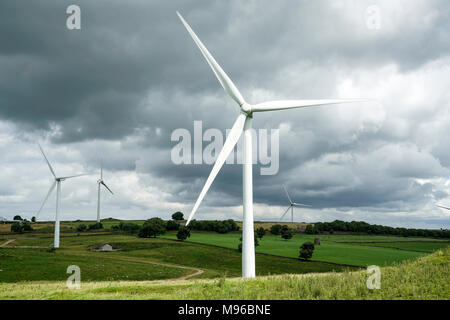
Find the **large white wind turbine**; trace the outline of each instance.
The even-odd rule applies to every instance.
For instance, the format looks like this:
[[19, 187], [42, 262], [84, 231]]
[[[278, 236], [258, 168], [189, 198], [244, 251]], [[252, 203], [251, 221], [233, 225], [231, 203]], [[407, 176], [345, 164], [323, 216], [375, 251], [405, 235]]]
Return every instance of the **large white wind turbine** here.
[[243, 133], [243, 236], [242, 259], [242, 277], [249, 278], [255, 277], [255, 252], [254, 248], [253, 203], [252, 162], [252, 135], [251, 133], [253, 113], [323, 105], [354, 102], [368, 101], [363, 99], [327, 100], [287, 100], [266, 102], [253, 105], [246, 102], [234, 84], [213, 57], [181, 15], [177, 12], [178, 16], [198, 47], [224, 89], [239, 106], [240, 112], [227, 138], [223, 147], [218, 156], [210, 174], [188, 218], [187, 226], [190, 222], [211, 185], [230, 153], [234, 148]]
[[450, 208], [445, 206], [439, 205], [436, 206], [444, 209], [449, 210], [450, 210]]
[[40, 208], [35, 217], [37, 217], [43, 208], [47, 200], [50, 197], [56, 185], [57, 190], [56, 199], [56, 212], [55, 219], [54, 240], [54, 248], [59, 248], [60, 238], [60, 226], [59, 207], [60, 203], [61, 183], [64, 180], [77, 177], [86, 175], [88, 174], [81, 174], [70, 176], [57, 177], [41, 146], [38, 144], [39, 148], [43, 155], [54, 178], [54, 181], [49, 190]]
[[293, 202], [285, 186], [283, 186], [285, 192], [288, 199], [290, 203], [290, 205], [281, 217], [280, 220], [280, 222], [289, 210], [290, 208], [291, 212], [291, 222], [294, 222], [293, 217], [293, 212], [294, 206], [308, 207], [312, 207], [309, 205]]
[[97, 222], [100, 222], [100, 206], [101, 194], [100, 196], [101, 190], [101, 185], [103, 185], [112, 195], [113, 193], [110, 188], [106, 185], [103, 179], [103, 171], [101, 166], [100, 179], [97, 181], [98, 185], [98, 194], [97, 213]]

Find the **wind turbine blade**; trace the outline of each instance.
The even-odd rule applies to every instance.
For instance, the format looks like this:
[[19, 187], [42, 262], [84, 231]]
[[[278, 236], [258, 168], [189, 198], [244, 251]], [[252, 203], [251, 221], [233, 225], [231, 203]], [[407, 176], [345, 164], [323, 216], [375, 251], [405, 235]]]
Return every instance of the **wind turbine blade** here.
[[439, 205], [437, 205], [438, 207], [448, 210], [450, 210], [450, 208], [448, 207], [443, 206]]
[[55, 179], [56, 177], [56, 175], [53, 169], [44, 152], [42, 148], [38, 142], [38, 144], [39, 148], [45, 159], [51, 172], [54, 177]]
[[53, 191], [56, 185], [56, 181], [54, 181], [49, 190], [40, 208], [35, 216], [36, 219], [37, 217], [40, 213], [49, 197]]
[[292, 205], [290, 205], [283, 214], [280, 218], [280, 222], [281, 221], [288, 211], [291, 209]]
[[292, 203], [293, 205], [298, 206], [308, 207], [312, 207], [313, 206], [304, 204], [298, 203], [294, 203], [296, 202]]
[[288, 198], [290, 203], [292, 204], [293, 203], [288, 193], [287, 189], [283, 184], [283, 187], [287, 196], [287, 198]]
[[271, 101], [258, 104], [252, 106], [251, 108], [252, 112], [260, 112], [280, 110], [298, 108], [315, 106], [336, 104], [345, 103], [363, 102], [372, 101], [367, 99], [328, 99], [324, 100], [287, 100]]
[[74, 175], [72, 176], [60, 177], [60, 179], [68, 179], [82, 176], [91, 175], [90, 173], [85, 173], [83, 174]]
[[101, 182], [101, 183], [112, 195], [113, 193], [109, 187], [102, 181]]
[[238, 141], [243, 131], [244, 126], [247, 116], [243, 114], [240, 114], [234, 124], [226, 140], [224, 145], [217, 158], [215, 163], [199, 196], [188, 218], [186, 225], [188, 225], [203, 199], [221, 168], [229, 155]]
[[223, 70], [213, 57], [208, 50], [194, 32], [178, 11], [177, 10], [177, 14], [181, 21], [184, 25], [188, 32], [195, 42], [210, 66], [219, 81], [226, 92], [230, 95], [232, 99], [236, 101], [241, 107], [245, 102], [241, 94], [234, 84], [228, 76]]

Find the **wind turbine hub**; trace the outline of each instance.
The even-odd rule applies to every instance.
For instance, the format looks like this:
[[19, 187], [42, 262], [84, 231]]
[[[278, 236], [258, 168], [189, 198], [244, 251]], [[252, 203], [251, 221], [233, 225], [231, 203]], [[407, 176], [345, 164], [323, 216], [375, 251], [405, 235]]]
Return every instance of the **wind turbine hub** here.
[[247, 103], [243, 103], [241, 106], [241, 109], [246, 115], [251, 117], [252, 115], [252, 107], [251, 105]]

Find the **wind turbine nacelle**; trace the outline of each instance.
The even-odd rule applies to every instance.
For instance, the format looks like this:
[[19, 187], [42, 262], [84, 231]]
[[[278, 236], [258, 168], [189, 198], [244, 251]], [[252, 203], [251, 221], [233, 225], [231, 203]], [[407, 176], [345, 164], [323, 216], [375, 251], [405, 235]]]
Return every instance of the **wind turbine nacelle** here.
[[250, 115], [252, 111], [252, 107], [251, 105], [247, 103], [243, 103], [241, 106], [242, 111], [248, 115]]

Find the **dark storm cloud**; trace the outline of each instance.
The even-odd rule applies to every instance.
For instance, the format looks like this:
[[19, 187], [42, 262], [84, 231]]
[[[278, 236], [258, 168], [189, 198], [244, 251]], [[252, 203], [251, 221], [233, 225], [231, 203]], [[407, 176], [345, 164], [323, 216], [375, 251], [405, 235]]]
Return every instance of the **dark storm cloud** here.
[[[15, 134], [33, 142], [39, 138], [48, 138], [56, 145], [67, 145], [80, 152], [79, 163], [92, 170], [97, 170], [102, 160], [106, 171], [135, 171], [141, 175], [149, 174], [157, 180], [155, 187], [168, 193], [168, 201], [190, 204], [194, 202], [212, 167], [207, 165], [175, 165], [170, 161], [171, 133], [176, 127], [192, 130], [193, 120], [202, 120], [205, 128], [217, 128], [223, 131], [231, 127], [238, 113], [237, 106], [226, 95], [175, 14], [179, 10], [233, 80], [250, 103], [268, 98], [326, 98], [341, 95], [338, 86], [346, 79], [362, 84], [367, 75], [381, 73], [378, 85], [383, 85], [383, 67], [394, 66], [385, 73], [405, 77], [450, 54], [450, 4], [446, 1], [389, 2], [385, 1], [213, 1], [136, 1], [76, 1], [81, 8], [81, 31], [69, 31], [66, 27], [66, 9], [71, 1], [1, 1], [0, 6], [0, 36], [3, 40], [0, 49], [0, 118], [15, 124]], [[418, 113], [408, 111], [416, 106], [405, 97], [419, 91], [401, 88], [387, 96], [397, 98], [383, 102], [383, 108], [370, 105], [348, 117], [341, 116], [342, 109], [320, 108], [255, 115], [254, 128], [280, 128], [280, 170], [276, 176], [261, 176], [255, 166], [255, 202], [270, 205], [286, 205], [282, 184], [287, 184], [297, 201], [313, 204], [315, 208], [375, 208], [387, 212], [391, 207], [416, 209], [430, 201], [444, 199], [448, 194], [430, 182], [418, 183], [417, 179], [434, 179], [447, 176], [450, 154], [445, 145], [448, 129], [434, 125], [436, 113], [422, 107]], [[236, 206], [242, 197], [241, 166], [231, 165], [223, 168], [204, 201], [206, 206]], [[366, 28], [365, 9], [373, 3], [381, 8], [382, 28], [377, 32]], [[446, 96], [440, 96], [431, 102], [443, 109], [449, 108]], [[404, 116], [394, 113], [403, 103]], [[424, 122], [435, 130], [420, 129]], [[434, 81], [439, 84], [438, 78], [431, 78], [422, 88]]]

